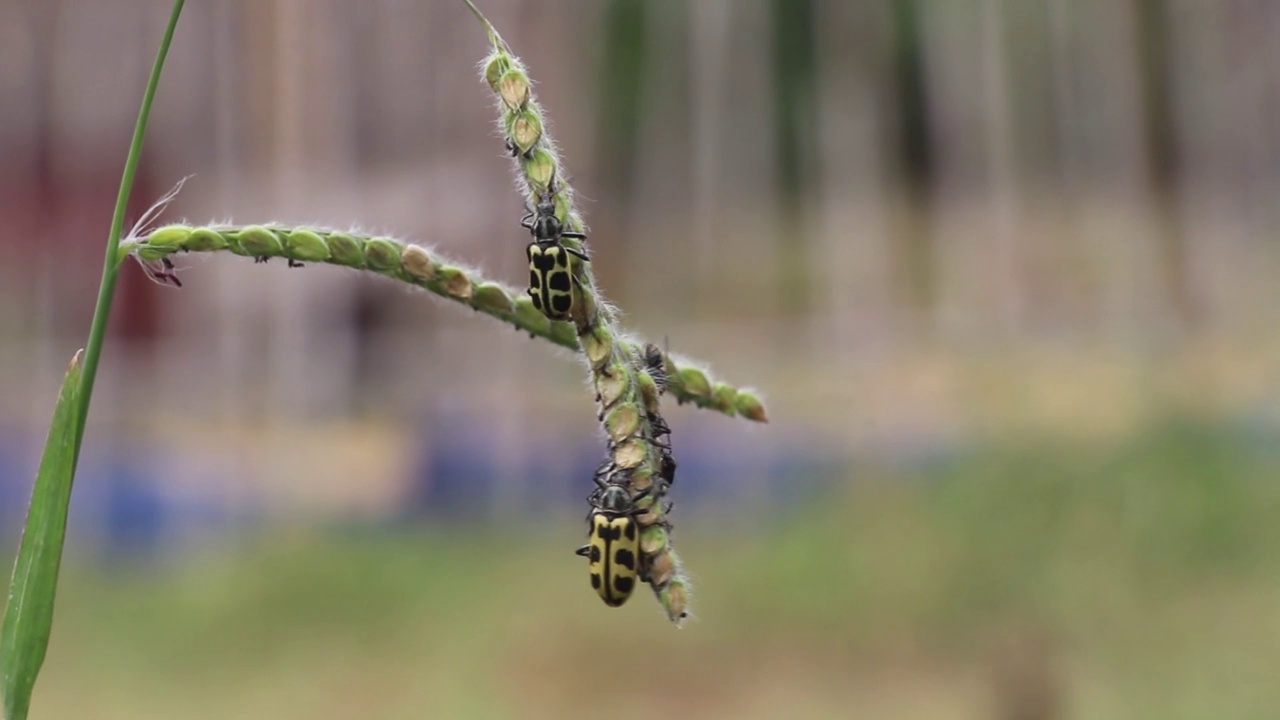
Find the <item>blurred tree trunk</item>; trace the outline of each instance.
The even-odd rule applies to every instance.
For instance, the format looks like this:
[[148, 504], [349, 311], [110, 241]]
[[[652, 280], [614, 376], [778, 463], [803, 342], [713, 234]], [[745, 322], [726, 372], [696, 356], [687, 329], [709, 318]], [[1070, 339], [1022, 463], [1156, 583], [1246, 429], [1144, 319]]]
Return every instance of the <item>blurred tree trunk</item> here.
[[904, 205], [893, 244], [891, 263], [894, 275], [894, 284], [901, 288], [901, 302], [923, 318], [935, 302], [935, 278], [930, 214], [935, 172], [935, 152], [929, 129], [928, 109], [921, 38], [922, 33], [920, 9], [916, 0], [894, 0], [890, 26], [893, 60], [893, 77], [896, 90], [895, 105], [898, 132], [894, 139], [901, 175]]
[[809, 273], [814, 283], [814, 304], [831, 321], [821, 324], [822, 342], [834, 343], [844, 356], [864, 354], [890, 339], [898, 324], [890, 268], [890, 176], [897, 172], [897, 150], [884, 141], [897, 122], [896, 114], [888, 110], [896, 96], [892, 50], [888, 37], [890, 7], [882, 3], [851, 3], [846, 0], [821, 0], [815, 4], [815, 26], [819, 149], [815, 161], [815, 230]]
[[1186, 243], [1175, 213], [1179, 190], [1180, 161], [1176, 135], [1169, 61], [1171, 38], [1168, 0], [1136, 0], [1136, 47], [1139, 54], [1142, 103], [1145, 167], [1148, 185], [1152, 193], [1157, 245], [1162, 255], [1163, 283], [1174, 313], [1173, 320], [1184, 329], [1194, 329], [1199, 317], [1189, 273]]
[[642, 116], [648, 65], [645, 52], [649, 27], [647, 8], [643, 0], [608, 0], [604, 20], [598, 113], [599, 123], [596, 176], [600, 182], [599, 195], [616, 198], [617, 206], [603, 211], [615, 218], [627, 217], [630, 213], [629, 201], [633, 194], [637, 146]]
[[816, 77], [814, 10], [812, 0], [772, 0], [774, 124], [779, 196], [778, 240], [775, 253], [780, 307], [795, 313], [809, 312], [812, 283], [808, 281], [811, 226], [807, 200], [816, 189], [812, 180], [816, 160], [817, 126]]
[[[986, 181], [990, 199], [988, 210], [991, 236], [988, 240], [989, 255], [987, 265], [990, 270], [988, 281], [994, 286], [993, 315], [1004, 333], [1011, 335], [1021, 330], [1025, 314], [1021, 257], [1033, 249], [1034, 240], [1018, 232], [1018, 209], [1022, 199], [1017, 176], [1015, 138], [1018, 123], [1011, 97], [1009, 54], [1005, 37], [1005, 7], [1000, 0], [981, 0], [981, 58], [983, 100], [986, 131], [984, 156]], [[1045, 278], [1051, 283], [1059, 278]]]

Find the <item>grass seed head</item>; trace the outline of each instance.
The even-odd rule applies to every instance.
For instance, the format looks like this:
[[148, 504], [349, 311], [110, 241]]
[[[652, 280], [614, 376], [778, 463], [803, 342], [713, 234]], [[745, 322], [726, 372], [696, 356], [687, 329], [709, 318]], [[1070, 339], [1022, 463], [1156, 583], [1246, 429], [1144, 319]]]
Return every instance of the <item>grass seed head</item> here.
[[711, 386], [705, 371], [699, 368], [691, 366], [687, 366], [680, 369], [676, 375], [679, 379], [679, 385], [687, 395], [697, 398], [709, 398], [711, 394]]
[[737, 414], [743, 417], [754, 421], [764, 423], [768, 421], [763, 403], [756, 394], [748, 390], [739, 390], [736, 395], [735, 406]]
[[437, 281], [449, 296], [462, 300], [469, 300], [473, 294], [472, 284], [467, 272], [462, 268], [454, 266], [442, 266], [437, 271]]
[[509, 132], [510, 137], [521, 153], [527, 153], [535, 146], [542, 135], [542, 124], [537, 115], [526, 109], [514, 117]]
[[482, 73], [487, 83], [494, 92], [499, 92], [501, 78], [510, 68], [510, 58], [505, 53], [495, 50], [482, 63]]
[[552, 323], [541, 311], [534, 307], [532, 300], [526, 293], [516, 296], [515, 303], [515, 316], [523, 326], [539, 334], [545, 335], [550, 332]]
[[[423, 248], [384, 237], [371, 238], [354, 232], [308, 227], [246, 226], [169, 224], [122, 242], [121, 256], [131, 254], [144, 263], [157, 263], [177, 252], [227, 252], [248, 257], [308, 253], [307, 258], [320, 258], [324, 254], [316, 243], [322, 243], [329, 254], [327, 260], [312, 260], [341, 266], [378, 271], [393, 278], [467, 304], [524, 331], [575, 351], [591, 346], [590, 356], [600, 363], [593, 372], [593, 385], [606, 408], [637, 391], [638, 375], [624, 366], [629, 363], [612, 364], [609, 359], [633, 357], [634, 342], [615, 337], [609, 314], [599, 318], [606, 321], [587, 325], [587, 334], [579, 339], [575, 323], [550, 321], [535, 308], [526, 293], [480, 278], [471, 271], [455, 270], [468, 276], [470, 296], [461, 284], [447, 286], [436, 281], [434, 273], [448, 262]], [[734, 403], [746, 418], [764, 419], [763, 408], [755, 394], [738, 392]], [[678, 401], [708, 406], [707, 399], [689, 395], [678, 381], [673, 381], [671, 391]], [[702, 371], [683, 368], [668, 357], [668, 364], [677, 378]], [[499, 293], [512, 299], [513, 311], [500, 299]], [[491, 284], [493, 289], [480, 289]]]
[[515, 305], [505, 288], [497, 283], [483, 282], [475, 285], [472, 302], [478, 308], [494, 314], [510, 314], [514, 311]]
[[613, 454], [614, 463], [621, 469], [633, 469], [638, 467], [648, 459], [649, 444], [645, 439], [633, 438], [623, 442], [614, 449]]
[[191, 226], [176, 224], [158, 228], [150, 233], [146, 239], [146, 244], [154, 247], [180, 249], [184, 248], [193, 230]]
[[250, 225], [240, 230], [237, 237], [243, 254], [255, 257], [269, 257], [282, 255], [283, 246], [279, 237], [271, 230], [263, 226]]
[[529, 78], [521, 68], [512, 66], [507, 68], [501, 75], [497, 83], [497, 91], [507, 108], [512, 111], [520, 111], [524, 108], [530, 97]]
[[637, 434], [641, 429], [641, 416], [634, 404], [620, 403], [607, 413], [604, 423], [606, 431], [613, 442], [618, 443]]
[[659, 600], [665, 609], [670, 620], [679, 627], [688, 617], [687, 607], [690, 594], [687, 579], [679, 575], [679, 568], [677, 559], [676, 576], [661, 590], [657, 592]]
[[736, 411], [737, 390], [731, 386], [723, 383], [717, 383], [713, 388], [711, 401], [712, 407], [725, 414], [733, 415]]
[[423, 280], [431, 280], [436, 277], [437, 271], [427, 250], [417, 245], [411, 244], [405, 247], [401, 255], [403, 266], [406, 273], [416, 279]]
[[321, 236], [309, 229], [300, 228], [289, 231], [285, 236], [285, 243], [290, 257], [296, 260], [315, 262], [326, 262], [330, 256], [328, 245]]
[[367, 267], [372, 270], [385, 273], [393, 273], [401, 269], [402, 263], [402, 246], [387, 238], [377, 237], [365, 241], [365, 258]]
[[343, 232], [335, 232], [328, 233], [327, 240], [329, 245], [330, 261], [345, 266], [361, 268], [365, 267], [364, 248], [364, 243], [351, 235]]
[[193, 228], [182, 249], [192, 252], [213, 252], [226, 249], [228, 245], [227, 239], [221, 234], [209, 228]]

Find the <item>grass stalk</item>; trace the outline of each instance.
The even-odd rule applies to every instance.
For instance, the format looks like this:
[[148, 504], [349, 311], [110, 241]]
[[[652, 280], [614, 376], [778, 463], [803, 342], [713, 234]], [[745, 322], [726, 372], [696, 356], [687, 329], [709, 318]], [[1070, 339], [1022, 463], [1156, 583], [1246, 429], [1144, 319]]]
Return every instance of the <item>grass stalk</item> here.
[[85, 353], [83, 370], [80, 382], [77, 411], [81, 423], [75, 439], [75, 457], [78, 461], [84, 429], [110, 313], [120, 266], [122, 259], [119, 248], [129, 198], [131, 194], [152, 105], [160, 77], [185, 0], [174, 0], [170, 16], [149, 76], [127, 156], [107, 241], [102, 278]]
[[[393, 239], [317, 227], [289, 227], [274, 225], [220, 225], [200, 227], [180, 224], [160, 227], [124, 241], [120, 248], [121, 255], [134, 254], [142, 263], [157, 263], [181, 253], [226, 252], [256, 259], [278, 258], [295, 263], [323, 263], [372, 272], [418, 287], [486, 314], [520, 330], [571, 350], [583, 349], [573, 323], [551, 321], [534, 308], [526, 292], [485, 278], [479, 273], [437, 253], [434, 249]], [[765, 407], [754, 393], [717, 380], [694, 362], [667, 354], [663, 357], [669, 372], [668, 391], [678, 402], [762, 422], [766, 420]]]
[[66, 374], [51, 421], [11, 579], [0, 638], [0, 679], [4, 693], [3, 704], [5, 720], [26, 720], [34, 685], [45, 659], [52, 628], [53, 613], [71, 493], [83, 439], [90, 400], [114, 294], [121, 258], [119, 248], [124, 218], [135, 175], [156, 88], [184, 2], [175, 0], [163, 38], [150, 74], [124, 168], [106, 250], [102, 278], [86, 351], [77, 352]]

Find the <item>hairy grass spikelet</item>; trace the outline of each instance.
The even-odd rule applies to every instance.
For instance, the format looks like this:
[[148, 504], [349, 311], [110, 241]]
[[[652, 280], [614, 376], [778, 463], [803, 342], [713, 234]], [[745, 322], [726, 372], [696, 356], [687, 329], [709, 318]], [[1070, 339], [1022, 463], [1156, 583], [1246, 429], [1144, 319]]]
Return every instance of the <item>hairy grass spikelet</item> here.
[[[662, 501], [668, 486], [666, 482], [650, 488], [653, 477], [674, 472], [674, 462], [668, 446], [659, 439], [671, 432], [658, 412], [659, 383], [644, 365], [644, 357], [660, 357], [662, 386], [667, 387], [665, 354], [642, 352], [637, 344], [623, 337], [616, 325], [616, 313], [600, 296], [589, 265], [575, 256], [571, 259], [572, 292], [570, 315], [596, 390], [599, 417], [608, 438], [612, 467], [624, 473], [625, 483], [634, 502], [648, 488], [650, 503], [643, 514], [642, 573], [673, 621], [678, 622], [686, 616], [684, 593], [670, 593], [671, 584], [680, 579]], [[530, 78], [524, 66], [473, 3], [466, 1], [486, 29], [492, 52], [481, 64], [483, 79], [498, 96], [499, 126], [507, 133], [506, 144], [511, 149], [519, 181], [524, 188], [530, 208], [536, 208], [546, 194], [551, 194], [557, 219], [571, 232], [582, 232], [583, 225], [573, 206], [573, 192], [553, 147], [542, 108], [533, 96]], [[697, 372], [706, 389], [702, 394], [704, 403], [736, 412], [736, 395], [711, 391], [705, 373]], [[566, 237], [562, 241], [567, 248], [586, 252], [580, 239]]]
[[[172, 224], [160, 227], [121, 243], [120, 254], [132, 254], [142, 261], [161, 261], [177, 253], [202, 252], [227, 252], [250, 257], [279, 257], [374, 271], [469, 306], [530, 334], [571, 350], [580, 351], [582, 347], [573, 323], [552, 322], [534, 308], [527, 294], [504, 284], [488, 280], [419, 245], [405, 243], [386, 237], [370, 237], [355, 233], [317, 227], [286, 227], [263, 225], [232, 226]], [[624, 390], [620, 380], [602, 378], [596, 389], [611, 388], [608, 396], [612, 405]], [[677, 401], [698, 403], [697, 398], [676, 393]], [[309, 256], [301, 257], [297, 249], [305, 244], [312, 246]], [[325, 260], [312, 260], [326, 254]]]

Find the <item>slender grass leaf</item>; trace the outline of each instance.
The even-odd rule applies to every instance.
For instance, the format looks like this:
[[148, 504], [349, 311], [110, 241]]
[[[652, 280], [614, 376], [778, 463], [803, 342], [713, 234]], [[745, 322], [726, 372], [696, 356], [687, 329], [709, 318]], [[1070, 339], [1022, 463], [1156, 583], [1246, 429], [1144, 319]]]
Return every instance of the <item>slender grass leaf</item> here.
[[36, 479], [11, 582], [0, 638], [0, 674], [3, 680], [4, 716], [6, 720], [22, 720], [26, 718], [35, 680], [44, 660], [51, 630], [53, 609], [76, 459], [76, 442], [81, 421], [77, 410], [83, 355], [81, 350], [73, 358], [60, 392]]

